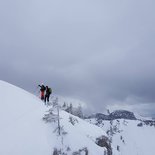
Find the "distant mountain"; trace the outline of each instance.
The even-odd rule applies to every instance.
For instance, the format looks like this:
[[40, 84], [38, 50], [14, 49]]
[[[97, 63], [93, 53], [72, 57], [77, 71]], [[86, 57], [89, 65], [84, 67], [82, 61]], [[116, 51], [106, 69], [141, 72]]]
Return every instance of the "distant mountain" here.
[[109, 116], [112, 120], [117, 119], [123, 119], [136, 120], [136, 118], [133, 112], [128, 111], [124, 110], [117, 110], [111, 113], [110, 114]]
[[123, 119], [136, 120], [136, 118], [133, 112], [128, 111], [124, 110], [117, 110], [113, 112], [108, 115], [103, 114], [101, 113], [97, 113], [93, 115], [91, 115], [87, 117], [88, 119], [91, 118], [96, 118], [98, 120], [108, 120]]
[[109, 116], [110, 115], [106, 115], [102, 113], [95, 113], [97, 114], [88, 115], [90, 116], [85, 116], [85, 120], [86, 119], [96, 118], [98, 120], [102, 119], [103, 120], [111, 120]]

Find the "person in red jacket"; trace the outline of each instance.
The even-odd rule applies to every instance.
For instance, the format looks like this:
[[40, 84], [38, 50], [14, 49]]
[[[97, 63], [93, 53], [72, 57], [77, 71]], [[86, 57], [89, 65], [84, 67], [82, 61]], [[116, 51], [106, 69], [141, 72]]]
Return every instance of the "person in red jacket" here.
[[44, 100], [45, 96], [45, 93], [44, 95], [46, 88], [42, 82], [42, 85], [38, 85], [40, 88], [40, 94], [41, 100]]

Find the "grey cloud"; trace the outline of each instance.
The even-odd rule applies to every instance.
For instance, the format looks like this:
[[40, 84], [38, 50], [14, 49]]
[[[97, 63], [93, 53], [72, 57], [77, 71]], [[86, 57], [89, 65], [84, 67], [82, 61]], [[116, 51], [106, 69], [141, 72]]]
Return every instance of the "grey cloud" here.
[[[55, 93], [65, 96], [76, 98], [82, 100], [96, 110], [104, 110], [107, 105], [112, 105], [116, 103], [132, 105], [132, 103], [127, 102], [127, 99], [132, 96], [132, 102], [137, 105], [146, 104], [151, 107], [155, 104], [155, 71], [154, 73], [155, 64], [154, 60], [155, 54], [154, 38], [155, 34], [155, 13], [154, 8], [155, 2], [152, 0], [147, 1], [143, 0], [139, 1], [95, 1], [75, 1], [33, 0], [22, 1], [18, 0], [13, 1], [1, 1], [0, 8], [0, 70], [1, 74], [0, 78], [19, 86], [29, 91], [33, 92], [37, 84], [43, 82], [53, 87]], [[149, 109], [148, 113], [153, 113]]]

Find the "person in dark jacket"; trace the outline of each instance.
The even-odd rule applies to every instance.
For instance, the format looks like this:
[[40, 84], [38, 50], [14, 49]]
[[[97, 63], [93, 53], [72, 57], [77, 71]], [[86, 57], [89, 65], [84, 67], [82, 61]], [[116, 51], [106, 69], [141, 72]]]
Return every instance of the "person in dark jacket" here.
[[43, 84], [42, 82], [42, 85], [37, 85], [41, 88], [40, 89], [41, 100], [44, 100], [45, 96], [44, 94], [46, 89], [46, 88]]
[[47, 85], [46, 88], [46, 92], [44, 100], [46, 105], [46, 101], [49, 102], [49, 98], [51, 93], [51, 87], [50, 89]]

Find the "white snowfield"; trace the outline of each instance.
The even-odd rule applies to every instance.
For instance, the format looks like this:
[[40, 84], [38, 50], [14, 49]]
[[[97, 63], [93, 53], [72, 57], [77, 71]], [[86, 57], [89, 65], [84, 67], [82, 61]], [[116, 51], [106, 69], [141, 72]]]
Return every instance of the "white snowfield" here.
[[51, 153], [51, 149], [50, 151], [51, 146], [49, 142], [48, 141], [48, 135], [49, 129], [47, 125], [43, 123], [42, 118], [44, 114], [45, 110], [43, 103], [40, 99], [21, 89], [5, 82], [1, 81], [0, 82], [0, 154], [3, 155], [44, 155], [50, 155]]
[[[92, 119], [90, 123], [85, 121], [62, 110], [60, 112], [60, 123], [66, 133], [62, 136], [58, 136], [57, 132], [54, 132], [57, 126], [57, 123], [45, 123], [42, 118], [47, 112], [50, 108], [45, 107], [43, 102], [35, 96], [27, 92], [22, 89], [5, 82], [0, 81], [0, 155], [52, 155], [54, 148], [60, 149], [64, 152], [67, 152], [67, 155], [73, 155], [73, 153], [81, 149], [86, 148], [88, 149], [88, 155], [104, 155], [105, 148], [97, 146], [95, 142], [97, 138], [103, 135], [111, 137], [112, 143], [113, 155], [155, 155], [155, 127], [143, 125], [138, 127], [137, 125], [141, 121], [129, 120], [115, 120], [112, 122], [107, 121], [103, 121], [100, 126], [94, 125], [97, 121]], [[111, 136], [106, 134], [106, 131], [110, 129], [110, 125], [115, 133]], [[73, 118], [74, 124], [71, 123], [70, 118]], [[84, 151], [80, 155], [85, 155]], [[116, 151], [117, 148], [120, 151]]]
[[[155, 155], [155, 126], [151, 126], [143, 124], [143, 126], [136, 126], [142, 122], [138, 120], [129, 120], [119, 119], [117, 120], [113, 120], [110, 124], [110, 121], [104, 121], [99, 125], [104, 131], [108, 131], [111, 128], [114, 133], [111, 135], [108, 136], [111, 137], [112, 141], [112, 144], [114, 147], [119, 149], [119, 155]], [[87, 120], [93, 124], [97, 123], [96, 122], [96, 120], [94, 119]]]
[[[60, 122], [64, 130], [67, 134], [62, 137], [58, 136], [54, 131], [56, 128], [56, 123], [45, 123], [42, 119], [44, 115], [48, 109], [40, 99], [22, 89], [5, 82], [0, 81], [0, 155], [52, 155], [53, 151], [55, 147], [63, 150], [68, 149], [67, 155], [71, 155], [73, 152], [86, 147], [89, 155], [103, 155], [105, 149], [95, 144], [96, 138], [106, 134], [103, 129], [95, 125], [89, 123], [77, 117], [73, 116], [64, 111], [60, 111], [60, 115], [61, 119]], [[77, 121], [74, 125], [68, 120], [70, 116], [74, 118]], [[113, 151], [113, 155], [117, 155], [117, 151]]]

